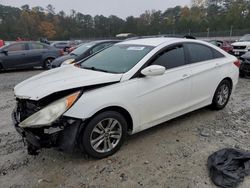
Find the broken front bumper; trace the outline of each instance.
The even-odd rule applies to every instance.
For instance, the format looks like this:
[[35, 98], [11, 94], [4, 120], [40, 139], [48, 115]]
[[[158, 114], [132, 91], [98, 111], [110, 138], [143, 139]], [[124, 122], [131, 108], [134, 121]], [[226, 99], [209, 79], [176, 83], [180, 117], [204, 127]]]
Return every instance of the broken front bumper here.
[[58, 120], [51, 125], [50, 127], [34, 128], [23, 128], [19, 126], [20, 122], [20, 111], [19, 113], [17, 109], [15, 109], [12, 114], [12, 118], [16, 131], [21, 135], [23, 139], [27, 144], [28, 153], [32, 155], [36, 155], [41, 148], [48, 148], [55, 147], [66, 152], [73, 152], [77, 147], [77, 139], [80, 132], [81, 126], [82, 124], [82, 120], [70, 118], [68, 117], [63, 117]]

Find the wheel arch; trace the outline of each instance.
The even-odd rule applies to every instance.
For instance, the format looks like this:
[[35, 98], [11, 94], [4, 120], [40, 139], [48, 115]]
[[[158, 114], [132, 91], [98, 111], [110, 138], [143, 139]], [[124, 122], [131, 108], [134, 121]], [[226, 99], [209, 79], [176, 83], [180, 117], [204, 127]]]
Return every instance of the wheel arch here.
[[222, 79], [214, 89], [213, 94], [211, 97], [211, 104], [212, 102], [212, 101], [215, 95], [216, 91], [218, 87], [221, 83], [222, 82], [225, 80], [229, 81], [230, 83], [231, 89], [230, 87], [232, 93], [233, 86], [233, 82], [232, 78], [228, 77], [224, 77], [226, 78]]
[[225, 80], [229, 81], [230, 83], [231, 89], [230, 87], [231, 91], [233, 87], [233, 80], [229, 77], [227, 77], [223, 79], [220, 83]]
[[[42, 67], [46, 69], [50, 69], [52, 65], [52, 63], [56, 58], [52, 56], [46, 56], [46, 57], [42, 59], [41, 66], [44, 66]], [[49, 59], [53, 60], [51, 61], [51, 65], [50, 68], [48, 68], [46, 65], [46, 61]]]
[[96, 116], [96, 115], [101, 113], [105, 111], [114, 111], [118, 112], [122, 115], [123, 115], [126, 121], [127, 121], [128, 127], [128, 131], [130, 134], [133, 130], [133, 121], [132, 117], [128, 111], [124, 108], [119, 106], [108, 106], [110, 107], [106, 107], [98, 111], [91, 116], [92, 117]]
[[52, 56], [47, 56], [43, 57], [43, 63], [48, 59], [56, 59], [56, 57], [51, 55]]
[[[233, 80], [229, 77], [225, 77], [227, 78], [222, 79], [219, 83], [215, 90], [213, 95], [212, 100], [210, 107], [215, 110], [220, 110], [224, 108], [227, 104], [230, 98], [230, 96], [234, 88], [233, 89], [234, 85], [233, 87]], [[230, 82], [229, 83], [229, 88], [230, 86], [229, 90], [230, 88], [229, 94], [227, 100], [224, 104], [218, 104], [216, 97], [216, 93], [220, 86], [224, 81]]]

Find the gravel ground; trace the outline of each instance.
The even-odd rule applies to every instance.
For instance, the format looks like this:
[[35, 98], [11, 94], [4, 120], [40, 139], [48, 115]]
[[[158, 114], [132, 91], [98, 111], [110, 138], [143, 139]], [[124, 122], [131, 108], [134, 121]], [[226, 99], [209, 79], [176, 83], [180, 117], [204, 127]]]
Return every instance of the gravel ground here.
[[[15, 85], [25, 79], [41, 72], [38, 69], [33, 71], [17, 71], [4, 73], [0, 73], [0, 174], [0, 187], [10, 187], [14, 188], [31, 187], [136, 187], [205, 188], [215, 187], [209, 179], [206, 165], [206, 161], [209, 155], [218, 150], [227, 147], [233, 147], [248, 150], [250, 150], [250, 144], [249, 140], [250, 132], [250, 80], [244, 79], [240, 79], [238, 86], [227, 107], [223, 110], [218, 112], [205, 108], [199, 110], [188, 114], [130, 137], [118, 153], [106, 159], [100, 160], [86, 159], [79, 153], [71, 154], [67, 154], [51, 149], [44, 150], [37, 156], [29, 156], [20, 137], [13, 128], [11, 120], [11, 112], [14, 107], [15, 103], [12, 90]], [[250, 188], [250, 177], [246, 177], [244, 183], [239, 187], [246, 188]]]

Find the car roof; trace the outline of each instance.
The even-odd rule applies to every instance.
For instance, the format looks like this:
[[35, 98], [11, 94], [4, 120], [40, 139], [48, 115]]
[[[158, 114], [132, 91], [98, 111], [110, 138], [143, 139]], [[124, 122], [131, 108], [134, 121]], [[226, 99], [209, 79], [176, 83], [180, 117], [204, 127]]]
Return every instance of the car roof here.
[[69, 41], [54, 41], [52, 44], [65, 43], [69, 43]]
[[44, 45], [49, 46], [48, 44], [42, 43], [38, 41], [14, 41], [16, 42], [12, 42], [9, 44], [4, 46], [14, 45], [12, 44], [40, 44]]
[[159, 38], [155, 37], [157, 38], [147, 38], [132, 40], [128, 40], [120, 43], [118, 44], [138, 45], [142, 45], [151, 46], [155, 47], [167, 42], [172, 43], [182, 42], [189, 41], [197, 41], [193, 39], [176, 38], [164, 37], [157, 37]]
[[123, 40], [99, 40], [95, 41], [91, 41], [88, 43], [95, 43], [96, 44], [108, 42], [120, 42]]

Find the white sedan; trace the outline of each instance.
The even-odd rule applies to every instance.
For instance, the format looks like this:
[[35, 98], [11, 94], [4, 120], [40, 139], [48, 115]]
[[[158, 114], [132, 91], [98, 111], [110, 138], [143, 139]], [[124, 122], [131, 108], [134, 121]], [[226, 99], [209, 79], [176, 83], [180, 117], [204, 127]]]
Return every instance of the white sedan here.
[[14, 89], [17, 105], [13, 113], [13, 118], [16, 129], [28, 143], [28, 152], [35, 155], [39, 149], [47, 147], [56, 147], [68, 152], [78, 148], [94, 158], [103, 158], [113, 154], [120, 148], [127, 134], [133, 134], [200, 108], [210, 105], [217, 110], [223, 109], [228, 103], [230, 96], [238, 81], [239, 69], [239, 60], [213, 45], [202, 41], [177, 38], [148, 38], [121, 42], [104, 50], [75, 65], [67, 66], [45, 72], [31, 78], [17, 85]]

